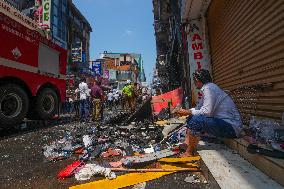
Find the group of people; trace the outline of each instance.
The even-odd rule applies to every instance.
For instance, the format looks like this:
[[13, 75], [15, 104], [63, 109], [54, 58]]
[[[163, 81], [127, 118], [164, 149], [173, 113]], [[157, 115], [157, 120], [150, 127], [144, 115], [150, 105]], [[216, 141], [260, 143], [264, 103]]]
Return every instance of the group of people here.
[[103, 118], [103, 105], [102, 103], [104, 102], [105, 98], [104, 92], [101, 86], [101, 82], [100, 81], [96, 81], [93, 83], [89, 85], [86, 83], [86, 79], [82, 78], [79, 84], [75, 89], [76, 90], [67, 90], [66, 93], [66, 100], [65, 107], [66, 113], [72, 113], [74, 112], [76, 117], [80, 119], [80, 121], [88, 121], [90, 117], [95, 121], [98, 121]]
[[122, 97], [118, 90], [109, 90], [108, 94], [107, 95], [107, 100], [106, 107], [109, 109], [118, 108], [121, 102], [121, 99]]
[[82, 121], [88, 121], [90, 118], [94, 121], [99, 121], [103, 119], [103, 109], [106, 108], [110, 110], [121, 108], [127, 111], [134, 112], [138, 103], [140, 104], [148, 98], [147, 90], [144, 92], [137, 83], [132, 84], [131, 80], [127, 80], [125, 85], [121, 93], [117, 90], [107, 89], [104, 91], [101, 85], [101, 81], [94, 81], [94, 83], [88, 85], [84, 77], [80, 82], [75, 89], [66, 91], [66, 102], [64, 103], [64, 107], [65, 113], [75, 113], [75, 116]]

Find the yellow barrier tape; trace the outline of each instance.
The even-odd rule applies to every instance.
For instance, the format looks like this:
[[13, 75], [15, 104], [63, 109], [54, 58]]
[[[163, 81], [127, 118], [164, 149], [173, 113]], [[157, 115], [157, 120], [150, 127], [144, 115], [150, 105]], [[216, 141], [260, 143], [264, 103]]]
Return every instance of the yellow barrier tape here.
[[186, 165], [190, 167], [194, 167], [198, 168], [200, 166], [198, 164], [192, 163], [186, 163]]
[[172, 163], [185, 162], [189, 162], [196, 161], [200, 160], [200, 156], [192, 156], [194, 157], [190, 157], [174, 158], [163, 158], [158, 160], [158, 161], [163, 162]]
[[[122, 188], [149, 181], [160, 178], [161, 177], [170, 174], [175, 173], [173, 172], [146, 172], [142, 173], [131, 173], [119, 176], [115, 179], [111, 180], [105, 179], [88, 183], [75, 186], [69, 187], [69, 189], [117, 189]], [[163, 169], [169, 169], [180, 168], [180, 167], [169, 165], [161, 165]]]

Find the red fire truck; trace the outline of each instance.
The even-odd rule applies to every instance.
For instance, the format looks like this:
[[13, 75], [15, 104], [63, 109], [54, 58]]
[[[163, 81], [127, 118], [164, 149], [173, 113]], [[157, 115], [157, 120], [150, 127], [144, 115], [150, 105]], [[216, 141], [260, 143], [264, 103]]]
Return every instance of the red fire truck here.
[[2, 0], [0, 0], [0, 88], [0, 126], [10, 126], [20, 123], [26, 116], [36, 117], [40, 119], [50, 119], [58, 112], [59, 102], [65, 99], [66, 85], [66, 73], [67, 51], [52, 42], [46, 38], [43, 31], [39, 29], [38, 24], [28, 17]]

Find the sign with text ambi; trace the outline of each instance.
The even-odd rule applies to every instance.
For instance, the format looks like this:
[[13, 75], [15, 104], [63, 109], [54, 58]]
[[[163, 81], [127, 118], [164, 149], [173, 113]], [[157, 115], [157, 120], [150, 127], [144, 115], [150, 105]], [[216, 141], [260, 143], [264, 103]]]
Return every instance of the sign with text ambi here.
[[189, 27], [188, 44], [189, 57], [190, 71], [192, 98], [192, 104], [195, 105], [198, 103], [199, 99], [201, 99], [202, 95], [198, 89], [196, 87], [194, 83], [193, 76], [192, 78], [193, 74], [196, 70], [204, 69], [208, 70], [212, 75], [211, 66], [211, 62], [209, 53], [208, 48], [208, 41], [206, 33], [204, 32], [205, 31], [206, 22], [202, 22], [202, 20], [191, 20], [190, 23]]

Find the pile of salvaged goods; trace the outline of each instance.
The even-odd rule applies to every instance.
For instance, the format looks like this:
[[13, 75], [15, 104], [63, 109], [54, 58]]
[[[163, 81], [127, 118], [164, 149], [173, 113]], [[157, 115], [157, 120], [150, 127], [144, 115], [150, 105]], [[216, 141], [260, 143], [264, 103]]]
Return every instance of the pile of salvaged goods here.
[[244, 134], [243, 138], [249, 143], [247, 149], [249, 153], [265, 155], [266, 156], [278, 158], [284, 158], [284, 128], [283, 130], [284, 122], [282, 127], [279, 122], [269, 119], [265, 119], [256, 117], [252, 117], [249, 124], [244, 130]]

